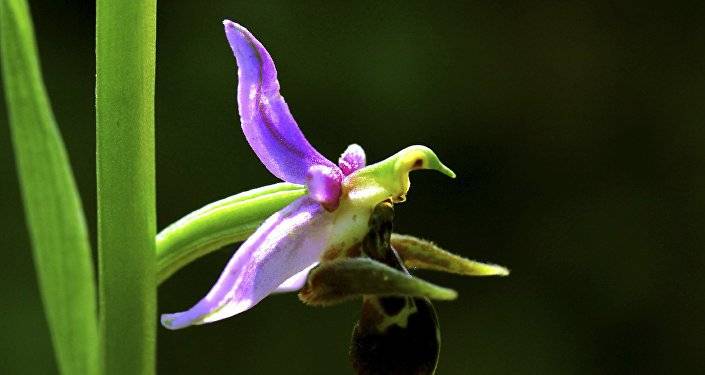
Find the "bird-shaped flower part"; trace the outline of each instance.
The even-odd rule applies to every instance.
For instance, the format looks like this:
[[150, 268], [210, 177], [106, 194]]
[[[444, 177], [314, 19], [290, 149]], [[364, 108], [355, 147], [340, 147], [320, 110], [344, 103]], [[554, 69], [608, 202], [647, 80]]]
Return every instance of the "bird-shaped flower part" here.
[[226, 20], [224, 24], [227, 38], [237, 61], [239, 82], [237, 97], [242, 129], [248, 142], [266, 168], [280, 180], [306, 186], [306, 194], [272, 215], [240, 246], [208, 294], [187, 311], [162, 315], [162, 324], [168, 329], [177, 329], [220, 320], [248, 310], [271, 293], [299, 290], [304, 284], [309, 270], [323, 259], [330, 260], [345, 257], [346, 251], [359, 244], [368, 230], [368, 221], [375, 206], [384, 201], [401, 202], [405, 200], [409, 187], [409, 172], [418, 169], [433, 169], [455, 178], [454, 173], [440, 162], [435, 153], [425, 146], [411, 146], [380, 162], [367, 166], [363, 149], [355, 144], [348, 147], [341, 156], [337, 165], [323, 156], [307, 141], [291, 114], [284, 98], [280, 95], [276, 69], [270, 55], [258, 40], [244, 27]]

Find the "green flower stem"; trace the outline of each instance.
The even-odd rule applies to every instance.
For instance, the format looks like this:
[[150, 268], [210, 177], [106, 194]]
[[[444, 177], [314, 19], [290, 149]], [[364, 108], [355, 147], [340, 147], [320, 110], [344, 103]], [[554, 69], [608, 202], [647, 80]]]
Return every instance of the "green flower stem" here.
[[156, 0], [97, 0], [96, 24], [96, 92], [98, 227], [100, 329], [104, 354], [104, 369], [107, 374], [121, 375], [151, 374], [155, 372], [156, 310], [155, 188], [154, 113]]
[[[99, 370], [98, 326], [96, 316], [96, 297], [90, 245], [79, 196], [62, 139], [56, 124], [42, 80], [29, 10], [25, 0], [0, 0], [0, 49], [2, 53], [2, 70], [13, 144], [28, 227], [41, 294], [59, 369], [62, 374], [98, 374]], [[9, 252], [23, 249], [2, 249]]]
[[242, 241], [252, 234], [266, 218], [304, 194], [305, 190], [302, 186], [288, 183], [278, 183], [241, 193], [210, 204], [184, 217], [166, 228], [157, 235], [157, 277], [158, 283], [162, 283], [178, 270], [198, 258], [226, 245]]

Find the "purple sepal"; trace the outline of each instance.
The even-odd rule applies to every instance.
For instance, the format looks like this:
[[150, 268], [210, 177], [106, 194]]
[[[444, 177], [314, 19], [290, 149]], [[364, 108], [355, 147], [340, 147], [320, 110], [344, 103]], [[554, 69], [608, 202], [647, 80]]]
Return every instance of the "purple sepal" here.
[[322, 165], [332, 168], [338, 167], [319, 153], [307, 141], [290, 112], [284, 98], [280, 95], [276, 69], [270, 55], [259, 41], [245, 28], [227, 19], [224, 23], [226, 35], [237, 61], [239, 81], [238, 90], [238, 104], [242, 128], [248, 142], [259, 158], [269, 171], [281, 180], [304, 185], [308, 169], [314, 165]]
[[347, 148], [343, 153], [339, 159], [338, 163], [340, 168], [344, 175], [348, 175], [359, 169], [365, 167], [366, 163], [366, 158], [365, 153], [361, 146], [357, 144], [350, 144]]
[[343, 179], [343, 175], [340, 169], [336, 167], [332, 168], [321, 165], [313, 165], [308, 171], [306, 180], [306, 184], [308, 191], [308, 196], [312, 199], [320, 203], [326, 210], [331, 211], [335, 210], [338, 206], [341, 193], [341, 184]]
[[284, 293], [297, 291], [303, 288], [306, 282], [309, 273], [314, 267], [318, 265], [318, 262], [315, 262], [305, 269], [296, 274], [285, 281], [277, 287], [273, 293]]
[[320, 254], [325, 250], [333, 216], [325, 211], [320, 204], [305, 195], [268, 218], [253, 235], [246, 240], [230, 260], [216, 283], [205, 297], [190, 309], [184, 312], [162, 315], [161, 320], [163, 326], [169, 329], [179, 329], [195, 324], [201, 324], [221, 320], [250, 309], [287, 280], [319, 260]]

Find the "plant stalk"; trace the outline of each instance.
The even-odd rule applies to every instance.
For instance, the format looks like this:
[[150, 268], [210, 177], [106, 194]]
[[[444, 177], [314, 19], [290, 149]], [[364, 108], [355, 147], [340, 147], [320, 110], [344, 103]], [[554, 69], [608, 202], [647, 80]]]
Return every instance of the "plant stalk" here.
[[154, 93], [155, 77], [156, 0], [97, 0], [96, 22], [96, 114], [99, 281], [100, 330], [104, 355], [103, 362], [105, 374], [152, 374], [155, 370], [156, 325], [156, 277], [155, 235], [156, 229], [155, 199]]

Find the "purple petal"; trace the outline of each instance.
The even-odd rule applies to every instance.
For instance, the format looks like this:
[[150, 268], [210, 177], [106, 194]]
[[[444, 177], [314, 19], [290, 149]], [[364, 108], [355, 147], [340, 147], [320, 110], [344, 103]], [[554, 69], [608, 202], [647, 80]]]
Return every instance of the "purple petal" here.
[[259, 228], [240, 248], [230, 260], [216, 283], [205, 297], [189, 310], [184, 312], [162, 315], [161, 322], [166, 328], [174, 329], [221, 320], [249, 309], [275, 290], [279, 285], [317, 261], [327, 242], [333, 215], [328, 213], [316, 202], [305, 195], [270, 217]]
[[357, 144], [350, 144], [347, 148], [343, 153], [339, 159], [339, 166], [343, 173], [346, 176], [361, 168], [365, 167], [366, 163], [366, 158], [365, 153], [361, 146]]
[[284, 99], [280, 94], [276, 70], [270, 55], [258, 40], [246, 29], [240, 25], [227, 20], [224, 23], [226, 35], [237, 61], [239, 81], [238, 90], [238, 104], [242, 128], [248, 142], [259, 158], [269, 171], [282, 180], [293, 183], [304, 184], [308, 169], [314, 165], [322, 165], [332, 168], [338, 168], [313, 148], [306, 139], [292, 116]]
[[306, 185], [308, 190], [308, 195], [314, 200], [322, 204], [324, 208], [329, 211], [335, 210], [338, 206], [341, 193], [341, 184], [343, 177], [341, 170], [336, 167], [332, 168], [320, 165], [315, 165], [308, 170], [306, 181]]
[[315, 262], [308, 267], [288, 279], [277, 287], [274, 293], [284, 293], [296, 291], [300, 290], [305, 285], [308, 275], [312, 268], [318, 265], [318, 262]]

